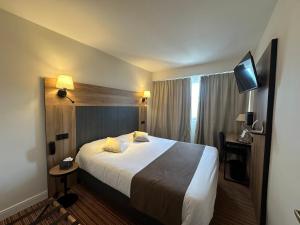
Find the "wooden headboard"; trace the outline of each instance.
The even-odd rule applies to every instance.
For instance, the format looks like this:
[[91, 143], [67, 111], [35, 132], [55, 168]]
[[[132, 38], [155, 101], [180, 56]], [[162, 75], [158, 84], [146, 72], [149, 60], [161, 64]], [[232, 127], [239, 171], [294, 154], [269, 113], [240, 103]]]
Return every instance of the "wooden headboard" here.
[[[143, 93], [104, 87], [74, 82], [74, 91], [68, 91], [68, 96], [76, 102], [74, 104], [66, 98], [61, 99], [57, 95], [56, 78], [44, 78], [45, 105], [45, 122], [47, 154], [47, 165], [48, 169], [58, 164], [63, 159], [69, 156], [75, 157], [77, 153], [78, 148], [84, 144], [90, 141], [108, 136], [116, 136], [122, 134], [131, 132], [135, 130], [146, 130], [147, 124], [147, 105], [141, 102]], [[62, 189], [60, 182], [55, 182], [55, 179], [48, 176], [48, 192], [49, 196], [53, 196], [57, 191]], [[56, 147], [55, 154], [51, 155], [49, 149], [49, 142], [54, 142]], [[58, 140], [56, 136], [62, 134], [67, 134], [67, 139]], [[76, 177], [72, 177], [71, 181], [75, 182]]]

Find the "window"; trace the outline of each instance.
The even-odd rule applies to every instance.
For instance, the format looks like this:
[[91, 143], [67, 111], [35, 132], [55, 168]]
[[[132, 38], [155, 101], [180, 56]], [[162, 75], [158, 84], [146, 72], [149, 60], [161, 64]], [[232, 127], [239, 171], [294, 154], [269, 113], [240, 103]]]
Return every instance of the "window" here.
[[200, 76], [192, 76], [191, 79], [191, 117], [191, 142], [193, 143], [195, 138], [195, 134], [198, 110], [199, 97], [200, 87]]

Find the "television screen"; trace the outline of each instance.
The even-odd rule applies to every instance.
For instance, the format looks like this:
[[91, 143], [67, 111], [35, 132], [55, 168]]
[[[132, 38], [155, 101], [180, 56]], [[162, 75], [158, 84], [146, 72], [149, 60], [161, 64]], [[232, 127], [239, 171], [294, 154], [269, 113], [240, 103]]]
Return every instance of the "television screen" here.
[[234, 72], [238, 88], [240, 93], [241, 93], [252, 90], [258, 88], [259, 84], [258, 83], [256, 70], [253, 58], [251, 54], [251, 52], [250, 51], [234, 69]]

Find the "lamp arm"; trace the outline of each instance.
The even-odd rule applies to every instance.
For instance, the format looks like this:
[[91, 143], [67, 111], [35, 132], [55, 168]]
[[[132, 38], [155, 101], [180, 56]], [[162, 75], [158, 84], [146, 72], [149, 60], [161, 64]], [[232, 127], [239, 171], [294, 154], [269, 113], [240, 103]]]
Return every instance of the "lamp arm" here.
[[67, 96], [65, 97], [67, 98], [74, 104], [76, 102]]

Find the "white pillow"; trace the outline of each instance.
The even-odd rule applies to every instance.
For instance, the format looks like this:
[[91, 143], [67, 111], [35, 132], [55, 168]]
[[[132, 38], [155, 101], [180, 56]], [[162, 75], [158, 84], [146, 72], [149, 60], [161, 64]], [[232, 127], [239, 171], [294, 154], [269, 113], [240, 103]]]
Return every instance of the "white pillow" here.
[[133, 135], [133, 138], [135, 142], [149, 142], [148, 133], [145, 132], [135, 131]]
[[122, 142], [130, 142], [128, 144], [132, 142], [133, 142], [133, 136], [134, 132], [130, 133], [122, 135], [121, 135], [115, 138]]
[[121, 141], [116, 138], [114, 138], [108, 137], [108, 139], [107, 137], [103, 146], [103, 150], [106, 151], [116, 153], [120, 153], [124, 151], [128, 148], [128, 143]]
[[128, 142], [120, 141], [120, 144], [121, 152], [123, 152], [128, 148], [129, 144]]

